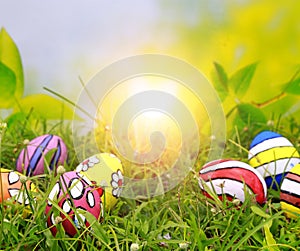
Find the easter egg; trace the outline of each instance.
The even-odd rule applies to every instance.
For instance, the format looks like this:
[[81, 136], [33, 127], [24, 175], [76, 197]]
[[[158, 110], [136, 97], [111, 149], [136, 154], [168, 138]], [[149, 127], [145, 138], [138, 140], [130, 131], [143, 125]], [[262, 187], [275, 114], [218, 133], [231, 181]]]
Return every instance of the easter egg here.
[[282, 210], [284, 210], [287, 217], [292, 218], [296, 218], [300, 216], [300, 164], [298, 164], [289, 171], [287, 173], [285, 177], [282, 182], [282, 184], [280, 190], [280, 202]]
[[[28, 176], [32, 176], [36, 175], [43, 174], [48, 167], [50, 171], [55, 170], [56, 167], [61, 164], [63, 165], [67, 159], [67, 147], [63, 141], [60, 137], [55, 135], [48, 134], [46, 135], [40, 136], [30, 141], [28, 145], [21, 151], [17, 159], [16, 166], [17, 171], [25, 174]], [[45, 157], [48, 153], [52, 155], [46, 159], [50, 159], [49, 163], [45, 163]]]
[[265, 179], [268, 188], [271, 188], [276, 190], [280, 187], [282, 180], [287, 172], [293, 167], [300, 162], [299, 154], [296, 149], [293, 145], [288, 139], [277, 133], [270, 131], [263, 131], [256, 136], [251, 143], [248, 157], [250, 165], [256, 169]]
[[255, 195], [256, 200], [259, 204], [263, 204], [266, 200], [267, 190], [265, 182], [262, 176], [253, 168], [249, 165], [245, 163], [240, 161], [230, 160], [216, 160], [205, 164], [198, 174], [200, 174], [199, 185], [204, 194], [208, 197], [210, 197], [207, 188], [212, 192], [216, 193], [216, 194], [221, 200], [225, 194], [228, 200], [238, 199], [242, 202], [246, 201], [245, 200], [245, 192]]
[[[73, 237], [82, 226], [90, 226], [84, 214], [88, 212], [98, 219], [102, 216], [102, 205], [100, 196], [96, 189], [86, 177], [74, 171], [70, 171], [63, 174], [54, 186], [49, 194], [45, 211], [47, 218], [47, 227], [49, 227], [53, 235], [55, 236], [57, 232], [57, 224], [62, 224], [66, 234]], [[55, 220], [57, 217], [61, 219], [60, 221]], [[59, 210], [56, 209], [58, 205]], [[53, 206], [54, 202], [56, 206]]]
[[23, 175], [15, 171], [10, 170], [6, 169], [0, 168], [1, 177], [0, 192], [0, 204], [3, 200], [12, 199], [20, 204], [29, 205], [30, 202], [24, 186], [26, 185], [27, 190], [34, 191], [36, 191], [35, 185], [30, 181], [29, 180], [24, 183], [26, 184], [21, 184], [20, 178], [25, 175]]
[[102, 200], [104, 204], [106, 209], [111, 209], [116, 203], [121, 194], [124, 181], [123, 172], [123, 168], [121, 162], [115, 155], [107, 153], [101, 153], [92, 156], [88, 158], [82, 162], [77, 166], [76, 171], [82, 173], [96, 185], [102, 187], [105, 192], [105, 196], [102, 194]]

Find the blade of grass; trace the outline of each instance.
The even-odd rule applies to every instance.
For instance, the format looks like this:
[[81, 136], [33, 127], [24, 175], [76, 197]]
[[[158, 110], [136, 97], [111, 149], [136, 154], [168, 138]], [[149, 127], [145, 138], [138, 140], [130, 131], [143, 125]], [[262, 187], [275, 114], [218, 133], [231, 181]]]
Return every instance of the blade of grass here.
[[274, 219], [279, 218], [279, 217], [281, 214], [281, 212], [280, 212], [267, 219], [258, 225], [251, 229], [247, 231], [246, 235], [245, 235], [239, 240], [237, 244], [233, 246], [234, 242], [236, 242], [241, 236], [241, 235], [245, 233], [245, 230], [250, 226], [247, 224], [245, 224], [245, 226], [241, 228], [239, 232], [231, 239], [226, 250], [227, 250], [232, 247], [232, 251], [234, 251], [239, 250], [239, 249], [242, 245], [245, 242], [256, 232], [261, 229], [270, 222]]
[[43, 89], [49, 92], [65, 101], [74, 107], [78, 108], [78, 109], [86, 115], [93, 120], [96, 119], [91, 115], [87, 112], [87, 111], [80, 107], [75, 103], [69, 99], [58, 93], [46, 87], [43, 87]]

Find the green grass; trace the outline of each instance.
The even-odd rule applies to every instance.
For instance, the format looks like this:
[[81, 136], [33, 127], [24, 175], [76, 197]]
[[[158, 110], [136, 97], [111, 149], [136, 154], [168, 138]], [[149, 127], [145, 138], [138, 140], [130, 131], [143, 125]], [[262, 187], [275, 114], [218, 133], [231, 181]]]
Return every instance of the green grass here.
[[[138, 200], [120, 199], [114, 209], [109, 212], [105, 212], [103, 223], [99, 223], [89, 216], [91, 227], [82, 229], [74, 238], [66, 237], [62, 228], [58, 227], [59, 231], [55, 238], [46, 227], [44, 211], [47, 197], [53, 185], [58, 178], [48, 174], [41, 177], [34, 177], [30, 178], [38, 186], [39, 193], [28, 192], [32, 198], [30, 207], [25, 207], [6, 201], [1, 205], [0, 216], [1, 223], [0, 232], [0, 250], [134, 250], [134, 245], [138, 244], [140, 250], [275, 250], [299, 250], [300, 242], [300, 220], [288, 220], [280, 209], [279, 192], [269, 192], [268, 202], [262, 207], [252, 203], [252, 198], [247, 198], [243, 204], [238, 206], [230, 202], [225, 203], [215, 199], [209, 199], [202, 195], [198, 183], [197, 174], [202, 164], [204, 152], [199, 156], [195, 169], [195, 173], [190, 173], [186, 179], [174, 189], [161, 196], [145, 200]], [[47, 133], [53, 133], [62, 137], [66, 143], [69, 150], [69, 164], [65, 168], [69, 170], [74, 170], [78, 163], [72, 144], [71, 125], [60, 123], [50, 125], [46, 123], [39, 123], [35, 125], [27, 126], [22, 124], [14, 125], [9, 125], [6, 131], [1, 133], [1, 167], [15, 169], [15, 160], [23, 146], [23, 141]], [[247, 161], [247, 152], [243, 149], [247, 149], [255, 133], [249, 125], [247, 129], [234, 133], [227, 142], [224, 157]], [[298, 150], [300, 140], [299, 125], [294, 124], [292, 133], [286, 136], [295, 143]], [[277, 127], [276, 130], [284, 134], [284, 128]]]

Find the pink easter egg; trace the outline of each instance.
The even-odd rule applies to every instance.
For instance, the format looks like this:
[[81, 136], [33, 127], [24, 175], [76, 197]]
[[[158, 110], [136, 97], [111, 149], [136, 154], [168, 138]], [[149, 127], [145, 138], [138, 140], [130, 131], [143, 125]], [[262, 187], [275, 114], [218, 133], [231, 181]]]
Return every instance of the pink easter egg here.
[[[89, 180], [85, 176], [73, 171], [64, 173], [61, 177], [59, 181], [55, 184], [50, 193], [47, 202], [45, 213], [47, 217], [47, 226], [55, 237], [57, 230], [57, 224], [62, 224], [65, 231], [69, 236], [73, 237], [84, 225], [88, 227], [89, 223], [84, 215], [85, 211], [91, 213], [98, 221], [103, 214], [102, 212], [103, 208], [100, 196], [97, 190]], [[59, 223], [55, 220], [58, 216], [62, 219]], [[53, 205], [54, 203], [59, 206], [59, 210]]]
[[28, 145], [21, 151], [17, 159], [16, 166], [17, 171], [24, 174], [28, 176], [32, 176], [42, 174], [44, 173], [47, 166], [45, 163], [45, 157], [49, 151], [53, 150], [50, 157], [49, 167], [50, 171], [55, 170], [59, 164], [63, 165], [67, 159], [67, 147], [63, 141], [60, 137], [55, 135], [48, 134], [46, 135], [40, 136], [30, 141]]

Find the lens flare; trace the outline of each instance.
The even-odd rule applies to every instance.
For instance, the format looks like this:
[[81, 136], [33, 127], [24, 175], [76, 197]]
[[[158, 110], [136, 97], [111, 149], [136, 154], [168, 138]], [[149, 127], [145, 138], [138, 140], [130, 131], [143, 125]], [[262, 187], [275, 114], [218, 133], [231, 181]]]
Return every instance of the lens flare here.
[[194, 165], [203, 142], [213, 138], [207, 149], [207, 161], [221, 157], [225, 140], [225, 118], [219, 98], [213, 88], [202, 74], [195, 68], [183, 61], [169, 56], [148, 54], [126, 58], [112, 64], [100, 71], [87, 83], [82, 91], [76, 104], [76, 111], [83, 119], [83, 123], [73, 122], [74, 138], [74, 145], [78, 158], [84, 158], [84, 156], [101, 152], [111, 152], [117, 155], [122, 161], [125, 170], [124, 187], [121, 196], [130, 198], [155, 196], [166, 192], [178, 185], [186, 176]]

